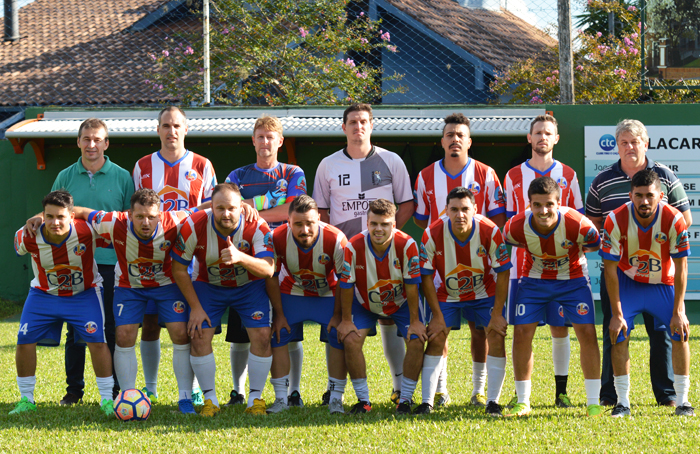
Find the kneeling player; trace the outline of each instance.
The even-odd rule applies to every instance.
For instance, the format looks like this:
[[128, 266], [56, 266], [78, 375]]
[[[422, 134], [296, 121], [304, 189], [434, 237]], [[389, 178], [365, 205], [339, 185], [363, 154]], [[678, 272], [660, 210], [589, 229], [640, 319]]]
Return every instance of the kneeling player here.
[[15, 250], [18, 255], [31, 254], [34, 277], [22, 313], [18, 335], [16, 356], [17, 382], [22, 398], [10, 414], [37, 410], [34, 399], [35, 377], [37, 360], [36, 349], [37, 343], [45, 345], [59, 345], [61, 329], [64, 322], [69, 323], [87, 344], [89, 348], [101, 400], [101, 409], [108, 417], [113, 415], [112, 389], [114, 384], [110, 352], [107, 346], [104, 331], [104, 311], [102, 297], [102, 278], [99, 274], [94, 258], [95, 248], [105, 243], [84, 221], [74, 221], [73, 198], [67, 191], [50, 192], [42, 201], [45, 223], [39, 227], [40, 235], [32, 237], [19, 230], [15, 236]]
[[417, 369], [413, 374], [417, 379], [423, 354], [423, 343], [427, 340], [426, 329], [419, 316], [419, 300], [418, 285], [421, 279], [418, 251], [415, 241], [408, 235], [396, 229], [396, 206], [383, 198], [370, 202], [367, 223], [368, 229], [353, 237], [345, 247], [345, 257], [340, 284], [340, 297], [342, 312], [342, 320], [337, 329], [339, 341], [343, 343], [345, 350], [345, 360], [358, 401], [351, 409], [350, 414], [365, 413], [371, 411], [367, 381], [365, 358], [362, 349], [366, 336], [382, 314], [392, 318], [403, 338], [408, 340], [403, 373], [408, 374], [406, 367]]
[[[456, 187], [447, 195], [446, 216], [441, 217], [424, 232], [421, 247], [421, 272], [423, 276], [421, 287], [432, 312], [432, 318], [428, 325], [428, 334], [430, 338], [423, 362], [423, 404], [432, 407], [432, 401], [437, 385], [434, 371], [441, 359], [440, 339], [444, 343], [443, 331], [450, 331], [444, 327], [459, 326], [463, 308], [469, 308], [478, 321], [477, 325], [487, 326], [488, 354], [486, 361], [488, 384], [486, 414], [498, 417], [502, 416], [502, 409], [498, 402], [504, 379], [506, 361], [505, 348], [506, 322], [502, 314], [508, 289], [510, 262], [505, 243], [497, 226], [485, 217], [477, 214], [473, 192], [463, 187]], [[409, 401], [410, 395], [402, 390], [402, 401], [396, 411], [410, 413]], [[435, 272], [440, 285], [437, 291], [432, 276]]]
[[560, 303], [567, 317], [572, 323], [580, 344], [580, 357], [587, 397], [587, 415], [600, 416], [599, 396], [600, 384], [600, 355], [595, 327], [594, 305], [584, 252], [598, 250], [600, 239], [597, 230], [589, 220], [573, 209], [560, 206], [560, 187], [551, 177], [541, 177], [532, 181], [528, 189], [530, 209], [510, 219], [504, 229], [506, 240], [513, 245], [525, 248], [526, 254], [522, 270], [522, 275], [515, 301], [515, 309], [513, 345], [513, 361], [518, 402], [506, 416], [526, 416], [530, 414], [531, 375], [533, 366], [532, 341], [539, 321], [543, 319], [548, 305], [553, 301]]
[[612, 361], [614, 373], [614, 385], [619, 399], [610, 416], [621, 417], [630, 415], [629, 391], [630, 381], [629, 334], [634, 327], [634, 317], [642, 312], [653, 316], [658, 330], [667, 329], [672, 341], [672, 359], [674, 374], [674, 387], [677, 397], [676, 416], [694, 416], [694, 409], [688, 401], [690, 356], [689, 343], [689, 324], [685, 311], [684, 299], [687, 280], [687, 258], [690, 254], [689, 236], [684, 218], [679, 211], [662, 201], [663, 195], [658, 174], [646, 168], [632, 177], [630, 196], [631, 200], [608, 215], [604, 227], [602, 248], [600, 254], [604, 260], [606, 284], [611, 303], [612, 315], [609, 330], [612, 343]]

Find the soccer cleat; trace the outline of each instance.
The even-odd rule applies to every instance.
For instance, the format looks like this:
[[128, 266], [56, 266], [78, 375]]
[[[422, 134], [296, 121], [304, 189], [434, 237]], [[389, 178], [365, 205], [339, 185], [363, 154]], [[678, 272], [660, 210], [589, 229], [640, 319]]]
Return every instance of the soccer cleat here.
[[158, 401], [158, 396], [154, 393], [150, 392], [146, 387], [143, 387], [141, 391], [147, 396], [151, 403], [152, 404], [156, 404]]
[[198, 387], [192, 390], [192, 392], [191, 396], [192, 396], [193, 405], [201, 406], [205, 404], [204, 400], [204, 396], [202, 390]]
[[426, 402], [419, 404], [413, 411], [413, 414], [419, 415], [423, 415], [432, 413], [433, 409], [432, 405]]
[[304, 406], [303, 401], [298, 391], [293, 391], [289, 397], [288, 395], [288, 406], [291, 407], [302, 407]]
[[359, 401], [350, 409], [349, 414], [353, 415], [358, 414], [363, 414], [368, 413], [372, 410], [371, 403], [369, 402], [363, 401]]
[[518, 403], [518, 399], [517, 394], [513, 396], [507, 405], [507, 408], [511, 409]]
[[396, 410], [396, 412], [395, 410], [396, 415], [408, 415], [412, 413], [412, 410], [410, 405], [409, 402], [402, 402], [397, 405]]
[[200, 416], [207, 417], [213, 417], [217, 415], [221, 411], [219, 406], [214, 405], [211, 399], [206, 399], [203, 407], [200, 412]]
[[14, 409], [9, 412], [9, 415], [14, 415], [26, 412], [32, 411], [36, 411], [37, 407], [35, 403], [30, 402], [25, 395], [16, 405]]
[[623, 404], [617, 404], [613, 409], [611, 415], [611, 417], [619, 417], [630, 416], [631, 414], [630, 408], [622, 405]]
[[390, 399], [394, 404], [398, 405], [400, 401], [401, 395], [401, 391], [399, 390], [393, 390]]
[[587, 416], [592, 417], [599, 417], [603, 415], [603, 407], [600, 405], [593, 404], [587, 406]]
[[322, 400], [321, 404], [322, 406], [326, 406], [330, 404], [331, 398], [331, 392], [332, 391], [328, 390], [324, 392], [322, 396]]
[[194, 408], [193, 401], [190, 399], [183, 399], [178, 401], [178, 407], [180, 412], [184, 414], [196, 414], [196, 412]]
[[330, 414], [345, 414], [345, 410], [344, 409], [342, 400], [334, 397], [328, 405]]
[[266, 415], [266, 402], [262, 399], [255, 398], [252, 406], [246, 408], [245, 413], [256, 416]]
[[529, 405], [525, 403], [516, 403], [513, 407], [510, 412], [509, 412], [504, 416], [509, 417], [526, 417], [530, 415], [531, 409]]
[[486, 396], [482, 394], [476, 394], [471, 397], [470, 401], [470, 405], [472, 405], [478, 407], [485, 407], [487, 402], [486, 401]]
[[682, 416], [695, 416], [694, 409], [689, 403], [685, 403], [685, 404], [676, 407], [675, 411], [675, 415]]
[[60, 405], [65, 406], [71, 406], [77, 404], [82, 403], [82, 398], [76, 395], [71, 393], [67, 393], [60, 401]]
[[447, 407], [451, 401], [449, 394], [445, 393], [436, 393], [434, 399], [435, 405], [433, 406], [438, 407]]
[[270, 407], [266, 409], [266, 413], [270, 414], [275, 413], [279, 413], [288, 409], [290, 407], [285, 403], [283, 398], [277, 398], [274, 402]]
[[568, 408], [573, 407], [573, 405], [570, 400], [568, 396], [565, 394], [561, 393], [556, 397], [555, 402], [555, 407], [562, 408]]
[[100, 407], [101, 411], [107, 416], [109, 417], [113, 417], [115, 416], [114, 409], [114, 404], [113, 400], [109, 399], [102, 399]]
[[237, 391], [233, 390], [230, 393], [230, 400], [223, 406], [242, 405], [246, 404], [245, 396], [243, 394], [239, 394]]
[[485, 414], [488, 416], [493, 417], [503, 417], [503, 409], [501, 405], [494, 401], [489, 401], [486, 406], [485, 410]]

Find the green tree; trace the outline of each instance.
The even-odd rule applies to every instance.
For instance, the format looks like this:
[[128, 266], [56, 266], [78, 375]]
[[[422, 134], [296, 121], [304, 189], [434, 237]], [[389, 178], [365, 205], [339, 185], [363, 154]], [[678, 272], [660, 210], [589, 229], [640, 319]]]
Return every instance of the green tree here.
[[[385, 94], [406, 90], [400, 86], [382, 92], [382, 80], [401, 80], [402, 74], [384, 75], [381, 68], [347, 58], [348, 53], [367, 54], [381, 50], [397, 52], [388, 32], [382, 30], [380, 22], [371, 20], [364, 11], [350, 17], [348, 4], [354, 0], [321, 0], [309, 1], [287, 0], [218, 0], [211, 3], [210, 62], [212, 100], [218, 103], [238, 105], [260, 104], [273, 105], [334, 104], [373, 101]], [[146, 82], [165, 95], [179, 99], [185, 103], [201, 103], [203, 96], [203, 56], [201, 32], [181, 33], [171, 39], [171, 47], [150, 54], [154, 64], [146, 73]]]

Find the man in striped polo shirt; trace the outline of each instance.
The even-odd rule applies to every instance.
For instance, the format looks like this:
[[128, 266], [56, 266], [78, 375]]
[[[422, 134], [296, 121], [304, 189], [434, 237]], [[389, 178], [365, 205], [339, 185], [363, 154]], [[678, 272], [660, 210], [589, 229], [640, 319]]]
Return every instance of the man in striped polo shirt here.
[[[680, 181], [669, 168], [646, 157], [649, 141], [648, 133], [644, 125], [637, 120], [626, 119], [618, 123], [615, 134], [620, 160], [599, 173], [591, 184], [586, 201], [586, 215], [598, 229], [602, 230], [606, 217], [613, 211], [629, 201], [629, 194], [631, 187], [631, 179], [637, 172], [646, 168], [651, 169], [659, 176], [664, 200], [682, 213], [687, 227], [692, 224], [689, 201]], [[671, 359], [671, 341], [666, 331], [654, 331], [654, 317], [643, 313], [646, 328], [650, 341], [650, 376], [653, 390], [657, 403], [661, 405], [676, 406], [676, 396], [673, 385], [673, 375]], [[601, 405], [613, 406], [617, 401], [617, 395], [614, 388], [611, 355], [611, 345], [608, 329], [611, 317], [611, 309], [603, 270], [601, 270], [600, 291], [601, 304], [603, 312], [603, 355], [601, 383]]]

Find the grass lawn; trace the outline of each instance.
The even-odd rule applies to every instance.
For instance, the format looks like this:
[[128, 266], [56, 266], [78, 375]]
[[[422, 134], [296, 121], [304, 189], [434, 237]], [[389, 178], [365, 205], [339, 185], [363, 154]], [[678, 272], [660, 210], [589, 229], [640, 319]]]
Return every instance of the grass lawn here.
[[[634, 332], [630, 346], [633, 360], [631, 397], [633, 417], [622, 420], [585, 417], [585, 394], [578, 361], [578, 345], [573, 337], [569, 396], [578, 407], [564, 410], [553, 408], [554, 390], [549, 330], [539, 328], [535, 341], [535, 372], [533, 376], [533, 416], [519, 420], [490, 420], [480, 411], [467, 405], [471, 390], [471, 366], [468, 328], [452, 333], [450, 339], [449, 386], [453, 404], [428, 416], [396, 418], [389, 400], [391, 381], [378, 336], [369, 340], [366, 349], [373, 412], [364, 417], [330, 416], [319, 402], [326, 383], [325, 353], [317, 339], [318, 326], [306, 326], [305, 365], [302, 394], [307, 407], [257, 418], [244, 415], [242, 407], [226, 408], [215, 418], [187, 417], [178, 413], [176, 384], [171, 367], [171, 344], [164, 338], [159, 387], [160, 402], [154, 406], [150, 419], [142, 423], [124, 423], [104, 417], [98, 410], [98, 395], [92, 370], [87, 366], [85, 404], [70, 408], [60, 407], [57, 403], [64, 393], [63, 348], [41, 348], [38, 352], [36, 399], [39, 407], [37, 413], [12, 417], [7, 415], [18, 399], [14, 361], [17, 321], [0, 321], [0, 444], [0, 451], [27, 452], [136, 452], [247, 452], [251, 451], [280, 452], [465, 452], [470, 451], [517, 452], [624, 452], [691, 451], [700, 444], [700, 418], [680, 418], [672, 416], [673, 410], [655, 406], [648, 379], [648, 344], [640, 329]], [[222, 403], [227, 401], [231, 383], [227, 344], [222, 336], [216, 336], [214, 348], [217, 360], [217, 392]], [[700, 372], [696, 358], [691, 371], [691, 402], [698, 403], [697, 382]], [[510, 361], [501, 402], [509, 401], [514, 389]], [[356, 401], [352, 387], [348, 385], [345, 408]], [[269, 383], [263, 395], [269, 405], [275, 398]], [[698, 336], [691, 338], [692, 353], [698, 354]], [[141, 373], [136, 383], [144, 384]]]

